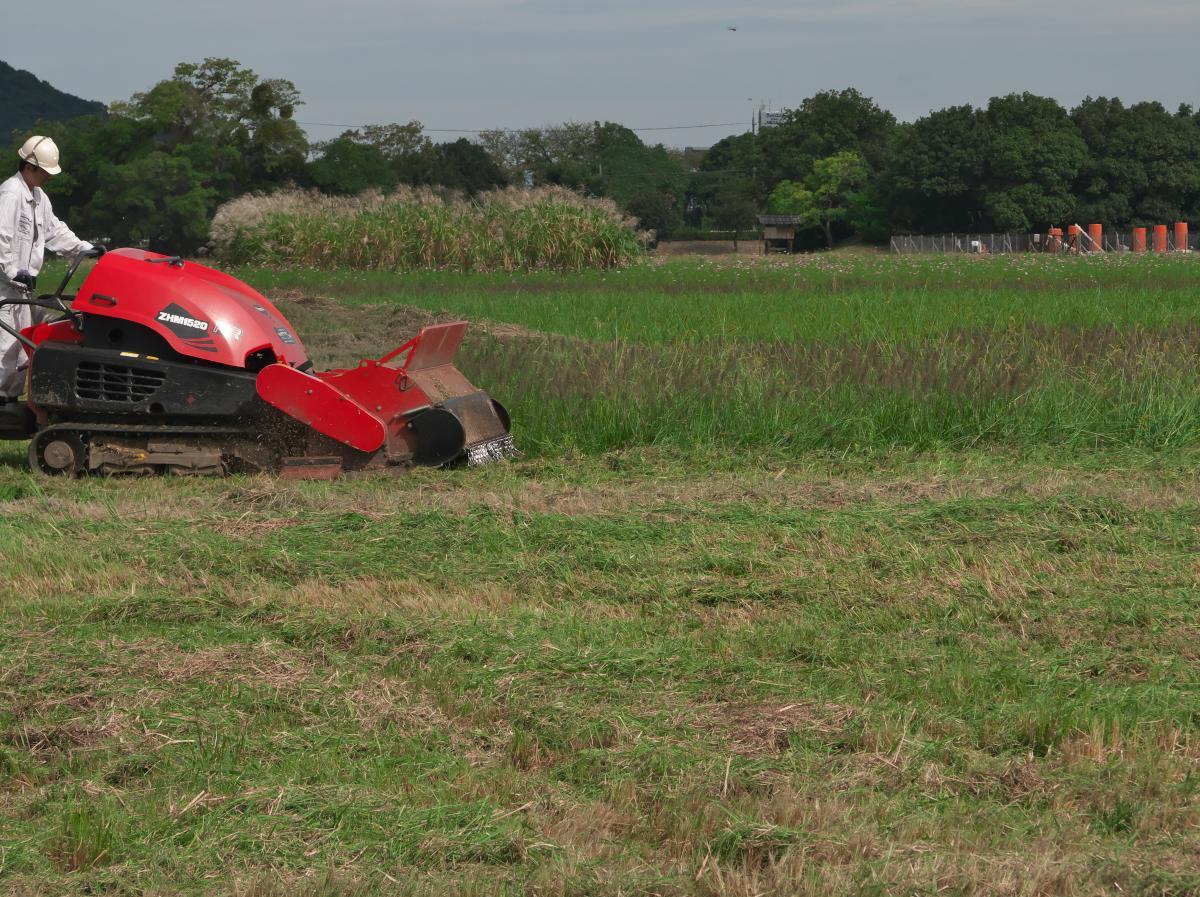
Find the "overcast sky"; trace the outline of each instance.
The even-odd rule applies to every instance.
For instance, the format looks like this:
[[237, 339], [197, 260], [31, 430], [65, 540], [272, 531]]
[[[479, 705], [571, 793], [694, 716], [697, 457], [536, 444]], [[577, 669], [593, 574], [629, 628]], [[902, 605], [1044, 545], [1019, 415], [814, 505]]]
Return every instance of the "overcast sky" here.
[[718, 127], [643, 132], [647, 142], [701, 146], [746, 129], [757, 104], [785, 108], [822, 89], [854, 86], [905, 121], [950, 104], [984, 104], [991, 95], [1028, 90], [1055, 97], [1070, 106], [1089, 94], [1160, 100], [1173, 110], [1181, 101], [1200, 105], [1200, 72], [1194, 64], [1200, 40], [1200, 4], [1193, 0], [936, 0], [760, 1], [746, 5], [718, 0], [198, 0], [168, 4], [153, 0], [104, 3], [58, 0], [37, 30], [5, 28], [0, 39], [0, 58], [71, 93], [106, 102], [125, 98], [170, 75], [176, 62], [230, 56], [264, 76], [291, 79], [306, 102], [296, 114], [308, 130], [314, 140], [336, 136], [343, 126], [419, 119], [429, 129], [517, 128], [575, 120], [613, 120], [635, 128], [706, 125]]

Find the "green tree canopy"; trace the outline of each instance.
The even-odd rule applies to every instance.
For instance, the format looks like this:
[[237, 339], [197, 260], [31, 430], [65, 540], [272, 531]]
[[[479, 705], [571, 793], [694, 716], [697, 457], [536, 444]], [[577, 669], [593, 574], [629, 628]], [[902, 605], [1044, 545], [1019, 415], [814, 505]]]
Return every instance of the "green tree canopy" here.
[[985, 113], [990, 136], [985, 177], [984, 205], [995, 229], [1028, 232], [1043, 229], [1072, 217], [1076, 204], [1072, 186], [1087, 157], [1087, 146], [1065, 109], [1053, 99], [1026, 93], [992, 98]]
[[321, 154], [307, 165], [307, 178], [312, 185], [327, 193], [351, 195], [373, 188], [389, 191], [395, 188], [398, 179], [393, 167], [377, 146], [369, 143], [363, 143], [344, 135], [321, 146]]
[[1078, 199], [1077, 216], [1080, 220], [1098, 221], [1121, 228], [1192, 218], [1200, 211], [1200, 126], [1187, 106], [1172, 114], [1158, 102], [1143, 102], [1126, 108], [1119, 99], [1088, 98], [1070, 113], [1087, 147], [1087, 157], [1073, 186]]
[[756, 227], [758, 207], [754, 199], [753, 185], [747, 180], [734, 177], [727, 177], [719, 181], [710, 196], [708, 203], [708, 211], [711, 221], [719, 228], [736, 231]]
[[770, 172], [771, 186], [783, 179], [804, 179], [816, 160], [844, 152], [855, 152], [864, 161], [869, 172], [878, 171], [882, 166], [886, 147], [896, 124], [895, 116], [855, 89], [849, 88], [839, 91], [823, 91], [805, 99], [797, 108], [787, 111], [782, 125], [762, 129], [757, 137], [765, 163]]
[[[509, 183], [505, 173], [482, 145], [463, 138], [449, 143], [435, 144], [425, 136], [421, 122], [411, 121], [404, 124], [374, 125], [344, 132], [337, 140], [325, 146], [322, 157], [309, 163], [309, 177], [319, 188], [352, 193], [370, 187], [389, 189], [400, 183], [412, 186], [438, 185], [461, 190], [471, 195]], [[335, 177], [331, 170], [338, 165], [349, 166], [357, 174]], [[339, 181], [339, 187], [325, 186]]]
[[984, 176], [987, 166], [990, 138], [988, 121], [982, 111], [966, 105], [938, 110], [909, 124], [899, 125], [887, 150], [882, 180], [893, 221], [903, 229], [921, 231], [963, 231], [983, 227], [987, 213], [984, 206]]
[[[434, 148], [431, 140], [425, 136], [423, 126], [419, 121], [413, 120], [403, 124], [370, 125], [360, 129], [346, 131], [339, 138], [372, 147], [382, 156], [395, 176], [389, 182], [416, 185], [429, 183]], [[381, 175], [371, 180], [373, 186], [383, 186], [386, 179]]]
[[482, 146], [463, 137], [451, 143], [435, 144], [432, 149], [427, 182], [463, 191], [471, 195], [507, 185], [507, 177]]
[[180, 63], [172, 76], [124, 102], [114, 103], [108, 116], [95, 116], [44, 128], [61, 146], [65, 172], [51, 184], [57, 209], [76, 230], [122, 243], [146, 242], [154, 248], [175, 252], [190, 252], [203, 242], [216, 205], [242, 192], [281, 185], [301, 175], [308, 148], [306, 137], [291, 117], [299, 99], [295, 86], [283, 79], [263, 79], [229, 59], [207, 59], [200, 63]]
[[689, 178], [681, 164], [662, 145], [648, 146], [632, 130], [617, 124], [607, 122], [596, 126], [597, 174], [588, 180], [588, 185], [593, 191], [612, 198], [623, 208], [639, 219], [643, 227], [655, 231], [660, 238], [667, 236], [682, 223], [682, 204]]
[[108, 168], [90, 204], [121, 224], [120, 243], [148, 242], [152, 247], [168, 250], [173, 246], [199, 246], [207, 236], [209, 222], [218, 197], [216, 189], [206, 184], [205, 166], [211, 164], [211, 159], [196, 157], [189, 151], [173, 152], [153, 151], [139, 157], [136, 161]]
[[863, 194], [868, 180], [867, 166], [859, 153], [847, 151], [813, 161], [812, 169], [803, 182], [782, 181], [772, 192], [767, 209], [773, 213], [799, 216], [801, 227], [821, 229], [829, 249], [834, 246], [834, 226], [849, 221], [853, 213], [868, 221], [873, 212], [873, 197]]
[[[767, 197], [774, 182], [765, 163], [760, 142], [754, 134], [744, 133], [722, 139], [706, 152], [691, 180], [690, 192], [707, 210], [707, 215], [719, 228], [731, 227], [729, 210], [738, 205], [747, 206], [757, 209], [765, 206]], [[744, 192], [744, 202], [734, 202], [734, 194], [738, 191]], [[734, 213], [733, 218], [745, 217]]]
[[513, 184], [523, 182], [527, 172], [532, 173], [535, 183], [556, 183], [579, 186], [595, 171], [598, 149], [596, 123], [567, 122], [560, 125], [516, 130], [485, 130], [478, 135], [480, 143]]
[[527, 173], [531, 173], [535, 183], [559, 184], [611, 198], [648, 228], [665, 237], [682, 222], [682, 207], [688, 184], [688, 175], [679, 157], [661, 145], [647, 146], [631, 129], [611, 122], [586, 124], [569, 122], [559, 126], [511, 131], [486, 131], [480, 134], [480, 143], [515, 183], [522, 183]]
[[257, 74], [228, 58], [208, 58], [200, 63], [179, 63], [172, 77], [124, 102], [112, 104], [112, 115], [148, 123], [154, 128], [156, 149], [170, 152], [177, 146], [200, 142], [237, 150], [227, 157], [237, 189], [284, 182], [299, 175], [308, 151], [307, 138], [291, 116], [301, 99], [293, 83], [284, 79], [260, 79]]

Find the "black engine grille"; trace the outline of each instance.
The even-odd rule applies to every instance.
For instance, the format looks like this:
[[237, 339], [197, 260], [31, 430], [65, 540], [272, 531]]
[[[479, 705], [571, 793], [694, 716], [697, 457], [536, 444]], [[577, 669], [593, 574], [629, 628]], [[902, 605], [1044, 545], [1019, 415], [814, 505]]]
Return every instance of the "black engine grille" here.
[[85, 399], [132, 403], [141, 401], [153, 395], [165, 380], [165, 372], [157, 369], [95, 362], [80, 362], [76, 370], [75, 392], [78, 398]]

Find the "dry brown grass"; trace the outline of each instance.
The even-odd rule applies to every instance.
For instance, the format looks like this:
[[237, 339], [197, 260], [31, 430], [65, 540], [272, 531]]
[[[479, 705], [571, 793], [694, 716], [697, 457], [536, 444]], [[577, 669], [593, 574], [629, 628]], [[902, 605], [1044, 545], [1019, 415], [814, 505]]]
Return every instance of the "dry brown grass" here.
[[398, 727], [402, 731], [417, 733], [432, 731], [453, 731], [456, 727], [443, 710], [426, 694], [413, 691], [411, 684], [389, 681], [380, 677], [360, 682], [345, 694], [346, 700], [366, 733], [382, 726]]
[[605, 863], [617, 859], [626, 849], [625, 837], [637, 824], [636, 818], [602, 801], [576, 805], [551, 799], [543, 806], [533, 801], [526, 811], [528, 822], [541, 838], [557, 847], [568, 850], [574, 857], [589, 863]]
[[730, 753], [747, 757], [777, 756], [791, 748], [794, 736], [827, 737], [840, 733], [857, 712], [854, 708], [822, 704], [810, 701], [799, 701], [783, 704], [716, 705], [700, 710], [700, 716], [725, 736]]
[[316, 670], [312, 659], [294, 650], [266, 641], [251, 645], [224, 645], [185, 651], [161, 639], [149, 639], [136, 642], [113, 641], [104, 645], [104, 652], [116, 661], [110, 671], [113, 675], [132, 674], [140, 678], [169, 685], [197, 680], [231, 682], [261, 686], [277, 691], [289, 690], [310, 679]]

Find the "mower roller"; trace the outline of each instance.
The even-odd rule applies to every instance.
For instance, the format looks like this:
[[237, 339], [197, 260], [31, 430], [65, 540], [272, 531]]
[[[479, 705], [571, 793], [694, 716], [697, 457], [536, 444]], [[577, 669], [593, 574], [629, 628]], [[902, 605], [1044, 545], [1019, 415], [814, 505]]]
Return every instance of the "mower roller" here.
[[363, 359], [353, 368], [314, 372], [297, 332], [270, 301], [236, 278], [190, 261], [134, 249], [118, 249], [102, 255], [74, 296], [63, 295], [81, 260], [76, 257], [55, 294], [5, 300], [1, 305], [24, 304], [59, 313], [59, 317], [16, 332], [0, 322], [25, 348], [28, 358], [26, 403], [5, 405], [0, 439], [29, 439], [30, 467], [46, 475], [183, 473], [221, 475], [239, 471], [277, 472], [288, 478], [333, 478], [346, 471], [399, 470], [414, 465], [482, 464], [514, 454], [509, 417], [503, 406], [468, 381], [453, 363], [468, 323], [461, 321], [424, 327], [414, 338], [378, 359]]

